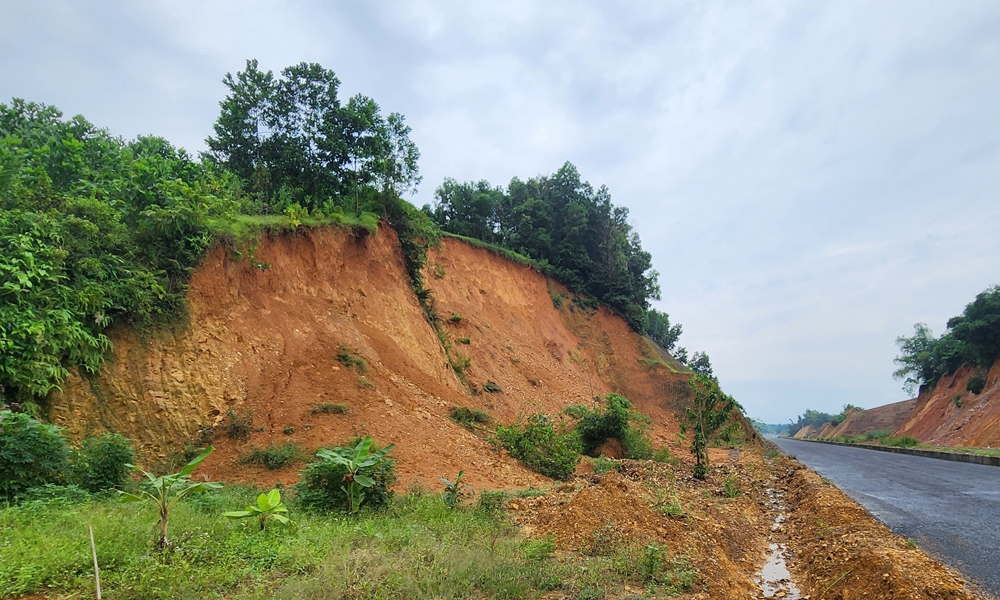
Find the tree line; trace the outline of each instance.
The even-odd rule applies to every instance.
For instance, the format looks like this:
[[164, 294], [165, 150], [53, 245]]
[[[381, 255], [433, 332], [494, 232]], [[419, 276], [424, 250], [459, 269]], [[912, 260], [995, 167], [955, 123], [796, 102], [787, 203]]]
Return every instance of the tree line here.
[[471, 237], [532, 257], [574, 290], [607, 304], [627, 321], [700, 374], [713, 377], [708, 355], [676, 346], [683, 328], [648, 304], [661, 296], [657, 275], [637, 233], [628, 222], [628, 208], [613, 205], [607, 187], [593, 188], [569, 162], [552, 175], [512, 181], [505, 187], [446, 179], [436, 192], [434, 205], [419, 211], [401, 197], [419, 184], [418, 151], [402, 114], [384, 114], [374, 99], [358, 94], [342, 103], [338, 95], [340, 83], [334, 72], [314, 63], [300, 63], [275, 74], [249, 59], [244, 70], [224, 76], [227, 91], [204, 154], [195, 157], [154, 135], [124, 140], [78, 116], [67, 119], [54, 107], [18, 99], [0, 105], [0, 389], [4, 398], [19, 404], [46, 397], [77, 366], [93, 374], [112, 347], [105, 330], [115, 322], [143, 326], [173, 320], [182, 308], [187, 279], [208, 248], [220, 237], [232, 237], [233, 224], [260, 215], [286, 214], [295, 224], [305, 217], [321, 223], [347, 215], [386, 219], [398, 233], [411, 284], [423, 302], [422, 270], [428, 246], [444, 231]]
[[968, 383], [968, 390], [979, 393], [985, 383], [985, 374], [993, 363], [1000, 355], [1000, 286], [992, 286], [976, 296], [975, 300], [967, 305], [961, 314], [948, 320], [946, 332], [937, 338], [925, 323], [914, 324], [914, 336], [896, 338], [901, 354], [894, 360], [899, 367], [893, 374], [894, 378], [902, 380], [906, 391], [911, 394], [926, 386], [932, 388], [941, 378], [954, 372], [966, 365], [976, 367], [976, 372]]

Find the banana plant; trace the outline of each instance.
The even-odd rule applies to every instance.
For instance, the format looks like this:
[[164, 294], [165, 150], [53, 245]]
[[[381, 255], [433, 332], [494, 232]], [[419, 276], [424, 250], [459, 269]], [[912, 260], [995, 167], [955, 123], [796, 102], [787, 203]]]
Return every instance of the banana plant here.
[[445, 485], [444, 491], [442, 495], [445, 505], [449, 508], [454, 508], [460, 504], [464, 498], [474, 495], [474, 489], [470, 486], [461, 482], [465, 470], [460, 470], [455, 481], [449, 481], [447, 478], [438, 477]]
[[283, 514], [288, 512], [286, 506], [281, 502], [280, 491], [277, 489], [273, 489], [269, 492], [260, 494], [257, 499], [256, 506], [253, 505], [247, 506], [246, 510], [240, 511], [223, 512], [224, 517], [234, 520], [255, 517], [258, 519], [260, 532], [264, 530], [267, 521], [272, 519], [282, 524], [289, 524], [292, 522]]
[[316, 454], [322, 459], [331, 461], [346, 468], [347, 472], [344, 477], [341, 489], [347, 497], [347, 512], [352, 515], [357, 513], [365, 497], [365, 489], [369, 488], [376, 483], [363, 472], [381, 463], [385, 458], [387, 453], [395, 447], [393, 443], [375, 452], [370, 452], [372, 441], [371, 436], [365, 436], [354, 449], [322, 449]]
[[176, 473], [158, 476], [130, 464], [130, 468], [140, 471], [147, 478], [134, 493], [128, 492], [121, 492], [124, 501], [148, 501], [156, 507], [159, 517], [158, 529], [155, 535], [155, 547], [161, 551], [170, 545], [167, 535], [168, 518], [171, 511], [177, 503], [190, 494], [201, 493], [211, 490], [221, 489], [223, 485], [217, 482], [191, 482], [190, 478], [194, 470], [214, 449], [211, 445]]

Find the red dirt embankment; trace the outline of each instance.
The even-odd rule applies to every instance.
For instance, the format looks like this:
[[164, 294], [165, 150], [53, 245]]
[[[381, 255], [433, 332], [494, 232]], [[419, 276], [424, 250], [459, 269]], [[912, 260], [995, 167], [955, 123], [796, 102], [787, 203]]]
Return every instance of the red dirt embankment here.
[[987, 374], [985, 386], [980, 394], [974, 394], [966, 389], [967, 380], [975, 373], [971, 367], [964, 367], [940, 380], [933, 390], [922, 390], [910, 415], [897, 431], [896, 435], [910, 435], [927, 444], [955, 447], [1000, 447], [1000, 373], [1000, 360], [996, 360]]
[[[452, 370], [442, 346], [410, 288], [396, 236], [390, 228], [382, 226], [377, 235], [355, 235], [344, 229], [300, 229], [294, 234], [260, 239], [255, 260], [271, 264], [265, 271], [254, 267], [223, 246], [214, 248], [192, 275], [188, 295], [189, 321], [173, 328], [140, 335], [121, 329], [112, 333], [115, 350], [99, 377], [89, 380], [74, 374], [50, 400], [52, 418], [76, 436], [114, 429], [136, 440], [147, 462], [160, 462], [198, 437], [199, 429], [212, 427], [217, 450], [200, 469], [207, 477], [249, 481], [264, 485], [294, 482], [302, 463], [277, 472], [238, 464], [238, 457], [253, 448], [288, 441], [299, 442], [307, 454], [367, 433], [383, 443], [394, 443], [401, 485], [422, 482], [438, 487], [437, 477], [452, 478], [461, 468], [472, 485], [498, 487], [537, 485], [545, 481], [449, 418], [451, 406], [465, 406], [486, 409], [495, 421], [509, 422], [538, 411], [554, 415], [571, 403], [593, 403], [594, 395], [621, 392], [654, 419], [653, 434], [657, 446], [679, 444], [675, 414], [689, 394], [684, 375], [646, 358], [657, 352], [606, 309], [588, 312], [575, 307], [565, 289], [536, 272], [457, 240], [447, 239], [429, 259], [426, 278], [454, 351], [471, 359], [466, 386]], [[222, 429], [229, 409], [240, 415], [252, 412], [255, 431], [246, 444], [228, 438]], [[367, 364], [363, 372], [340, 363], [336, 358], [341, 345]], [[347, 415], [313, 413], [314, 406], [325, 403], [348, 405]], [[500, 385], [501, 394], [482, 391], [488, 380]], [[552, 293], [567, 295], [560, 309], [553, 306]]]
[[904, 423], [917, 403], [917, 398], [903, 401], [864, 410], [853, 410], [849, 411], [844, 421], [837, 426], [833, 426], [831, 422], [827, 422], [818, 433], [809, 437], [830, 438], [859, 436], [872, 431], [886, 431], [893, 432]]

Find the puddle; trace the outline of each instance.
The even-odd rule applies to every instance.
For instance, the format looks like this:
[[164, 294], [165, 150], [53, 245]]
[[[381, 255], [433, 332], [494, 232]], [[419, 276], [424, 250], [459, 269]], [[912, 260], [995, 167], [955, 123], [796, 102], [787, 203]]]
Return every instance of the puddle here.
[[[771, 536], [765, 563], [757, 574], [756, 579], [761, 591], [761, 598], [774, 598], [784, 600], [801, 600], [801, 593], [793, 581], [787, 567], [785, 557], [786, 548], [784, 544], [777, 543]], [[784, 514], [783, 493], [770, 488], [766, 490], [768, 497], [768, 505], [778, 513], [771, 528], [772, 532], [779, 532], [785, 519]]]

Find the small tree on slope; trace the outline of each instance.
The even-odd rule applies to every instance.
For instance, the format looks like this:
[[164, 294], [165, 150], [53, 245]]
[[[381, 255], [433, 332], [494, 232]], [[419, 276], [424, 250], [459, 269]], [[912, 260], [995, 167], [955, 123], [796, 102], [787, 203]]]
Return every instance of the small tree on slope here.
[[708, 473], [708, 462], [707, 447], [710, 442], [730, 420], [733, 410], [738, 405], [731, 396], [724, 394], [714, 380], [704, 375], [695, 375], [689, 382], [694, 392], [694, 398], [691, 406], [686, 409], [686, 422], [681, 424], [682, 432], [691, 432], [691, 453], [697, 458], [693, 476], [702, 480]]

